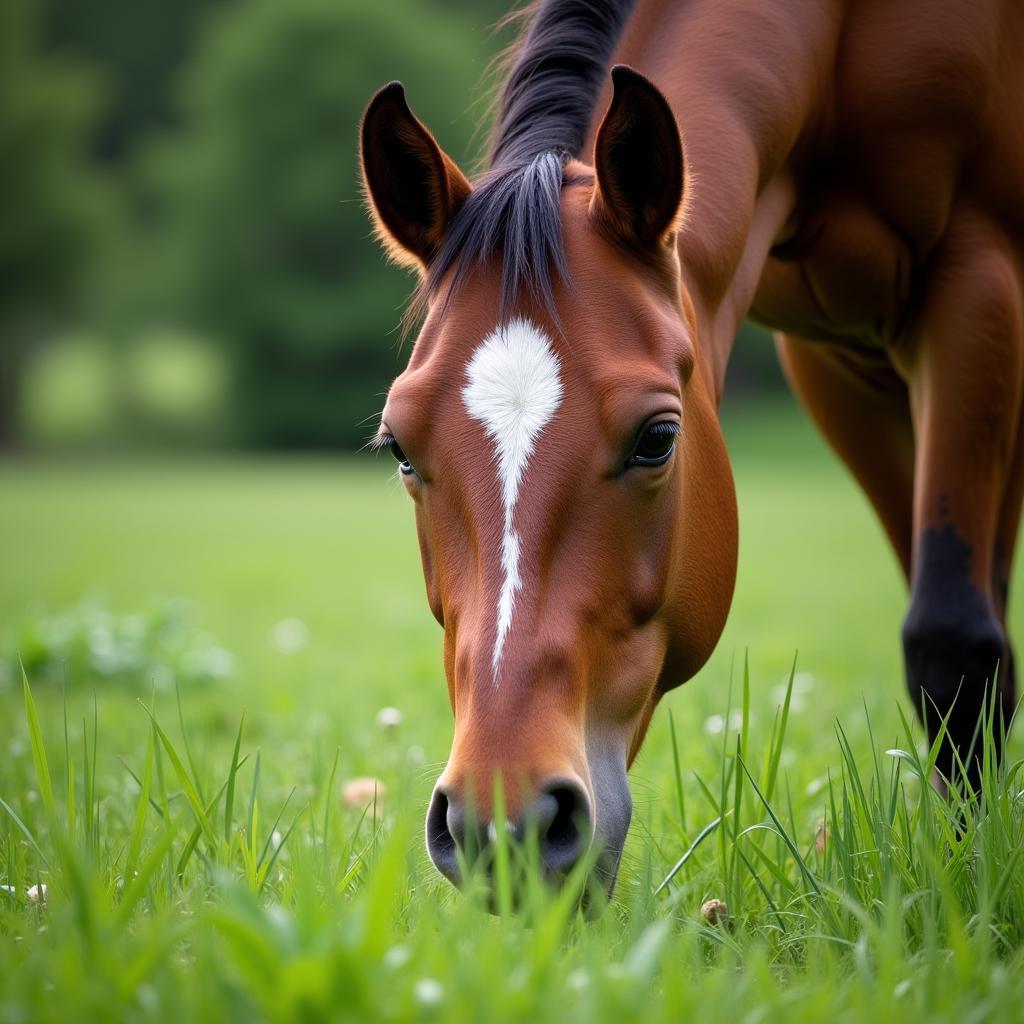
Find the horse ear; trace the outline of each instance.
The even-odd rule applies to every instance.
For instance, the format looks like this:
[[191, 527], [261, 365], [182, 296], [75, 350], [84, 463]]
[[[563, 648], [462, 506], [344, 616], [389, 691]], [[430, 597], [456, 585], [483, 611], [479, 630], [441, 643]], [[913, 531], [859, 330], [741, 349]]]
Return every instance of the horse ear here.
[[409, 109], [401, 82], [392, 82], [377, 92], [366, 109], [360, 129], [360, 156], [362, 176], [369, 206], [380, 238], [395, 261], [424, 270], [439, 248], [451, 219], [470, 191], [470, 184], [457, 166], [441, 149], [431, 134]]
[[684, 183], [684, 157], [681, 139], [674, 115], [661, 92], [643, 76], [625, 65], [616, 65], [611, 72], [613, 91], [611, 103], [597, 133], [594, 156], [597, 183], [590, 211], [627, 242], [649, 250], [672, 242], [676, 220], [682, 204]]

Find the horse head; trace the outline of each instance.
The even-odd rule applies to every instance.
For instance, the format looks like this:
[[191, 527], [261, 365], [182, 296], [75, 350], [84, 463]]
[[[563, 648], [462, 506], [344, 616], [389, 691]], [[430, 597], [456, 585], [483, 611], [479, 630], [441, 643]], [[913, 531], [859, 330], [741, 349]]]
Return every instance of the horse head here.
[[634, 71], [619, 66], [612, 71], [612, 100], [595, 136], [591, 165], [552, 150], [513, 153], [472, 184], [410, 110], [397, 82], [382, 89], [368, 106], [361, 128], [362, 167], [368, 201], [380, 236], [392, 257], [420, 272], [423, 321], [406, 369], [390, 387], [375, 443], [390, 450], [413, 504], [429, 605], [444, 630], [444, 665], [455, 724], [451, 754], [433, 792], [425, 824], [428, 853], [442, 875], [460, 883], [459, 849], [492, 842], [495, 782], [500, 777], [509, 832], [535, 827], [542, 865], [559, 880], [593, 847], [596, 878], [611, 892], [632, 812], [626, 770], [639, 749], [660, 695], [692, 676], [708, 658], [723, 628], [734, 585], [737, 544], [735, 497], [699, 324], [681, 274], [675, 239], [685, 219], [686, 172], [683, 147], [673, 114], [658, 89]]

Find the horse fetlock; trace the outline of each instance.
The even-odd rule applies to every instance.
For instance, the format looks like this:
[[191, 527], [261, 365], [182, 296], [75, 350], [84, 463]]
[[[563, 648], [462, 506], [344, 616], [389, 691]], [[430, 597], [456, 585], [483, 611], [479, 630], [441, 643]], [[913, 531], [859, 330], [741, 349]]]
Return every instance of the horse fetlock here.
[[957, 604], [952, 607], [914, 600], [904, 621], [902, 635], [908, 690], [918, 714], [922, 716], [931, 740], [937, 736], [942, 722], [946, 721], [947, 741], [943, 746], [937, 767], [948, 778], [955, 777], [956, 753], [974, 776], [977, 770], [972, 768], [983, 747], [976, 739], [978, 727], [992, 698], [992, 686], [999, 687], [992, 732], [997, 753], [1001, 753], [1001, 712], [1007, 725], [1013, 702], [1010, 652], [1003, 627], [980, 595], [975, 594], [979, 600]]

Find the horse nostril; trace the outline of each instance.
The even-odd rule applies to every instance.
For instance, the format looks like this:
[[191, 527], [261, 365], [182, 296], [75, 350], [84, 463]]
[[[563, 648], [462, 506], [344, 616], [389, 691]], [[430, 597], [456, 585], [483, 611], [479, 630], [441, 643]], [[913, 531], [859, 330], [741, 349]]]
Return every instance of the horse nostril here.
[[541, 860], [547, 869], [560, 873], [567, 873], [574, 867], [589, 846], [592, 830], [592, 819], [586, 795], [580, 786], [572, 782], [560, 780], [545, 787], [534, 806], [538, 829]]
[[426, 819], [426, 843], [428, 854], [438, 871], [456, 885], [459, 881], [459, 870], [457, 850], [463, 843], [465, 818], [458, 804], [450, 799], [444, 790], [436, 788], [432, 797]]
[[[522, 820], [510, 820], [507, 825], [510, 838], [515, 843], [522, 842], [527, 829], [536, 830], [541, 864], [553, 875], [565, 875], [575, 866], [590, 845], [593, 827], [589, 801], [582, 787], [574, 781], [558, 778], [544, 786]], [[440, 873], [457, 885], [461, 885], [460, 859], [472, 865], [481, 861], [489, 871], [491, 853], [497, 837], [494, 823], [470, 825], [471, 816], [457, 795], [438, 785], [432, 796], [426, 819], [426, 847], [431, 860]]]

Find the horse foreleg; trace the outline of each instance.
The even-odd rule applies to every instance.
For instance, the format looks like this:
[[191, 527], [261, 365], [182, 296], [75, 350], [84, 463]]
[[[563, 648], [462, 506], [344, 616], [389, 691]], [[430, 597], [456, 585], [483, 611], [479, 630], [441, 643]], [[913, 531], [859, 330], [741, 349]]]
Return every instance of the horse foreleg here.
[[[911, 599], [902, 630], [909, 693], [934, 740], [941, 720], [948, 715], [948, 730], [936, 767], [946, 779], [958, 779], [955, 752], [977, 784], [981, 743], [974, 744], [980, 718], [998, 673], [996, 710], [1008, 721], [1013, 708], [1012, 656], [1002, 616], [1005, 604], [993, 584], [1000, 568], [998, 549], [1000, 514], [1010, 489], [1019, 488], [1018, 441], [1024, 364], [1020, 274], [1014, 253], [999, 233], [984, 221], [963, 215], [955, 220], [933, 266], [917, 330], [892, 355], [909, 388], [916, 442]], [[994, 728], [997, 755], [1001, 753], [999, 717]]]

